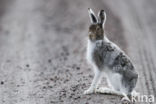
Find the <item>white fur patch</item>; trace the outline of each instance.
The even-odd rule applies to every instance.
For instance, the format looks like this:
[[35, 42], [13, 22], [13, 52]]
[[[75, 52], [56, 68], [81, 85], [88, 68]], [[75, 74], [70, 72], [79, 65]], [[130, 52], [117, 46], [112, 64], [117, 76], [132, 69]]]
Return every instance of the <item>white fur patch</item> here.
[[112, 86], [111, 87], [115, 90], [120, 90], [122, 86], [120, 85], [122, 85], [121, 80], [122, 76], [121, 75], [117, 73], [112, 73], [111, 71], [107, 71], [105, 72], [106, 74], [108, 83], [110, 83], [108, 84]]
[[92, 64], [93, 64], [93, 59], [92, 54], [96, 46], [96, 43], [91, 42], [88, 38], [87, 52], [87, 56], [86, 54], [87, 57], [86, 57], [89, 63]]

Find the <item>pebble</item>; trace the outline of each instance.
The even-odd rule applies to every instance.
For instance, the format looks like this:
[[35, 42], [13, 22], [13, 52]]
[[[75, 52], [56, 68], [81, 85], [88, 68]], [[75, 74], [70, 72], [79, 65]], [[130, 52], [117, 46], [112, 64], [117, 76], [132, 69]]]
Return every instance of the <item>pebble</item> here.
[[80, 70], [80, 67], [76, 67], [77, 70]]
[[51, 59], [49, 59], [48, 62], [51, 63]]
[[46, 86], [43, 86], [43, 89], [46, 89]]
[[26, 64], [26, 67], [29, 67], [29, 64]]
[[5, 82], [1, 81], [1, 85], [5, 84], [3, 83]]

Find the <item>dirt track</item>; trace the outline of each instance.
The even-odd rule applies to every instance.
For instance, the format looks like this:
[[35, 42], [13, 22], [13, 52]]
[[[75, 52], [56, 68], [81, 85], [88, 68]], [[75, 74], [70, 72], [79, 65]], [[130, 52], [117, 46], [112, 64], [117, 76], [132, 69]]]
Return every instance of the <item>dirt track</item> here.
[[[137, 85], [136, 90], [142, 94], [152, 95], [150, 94], [156, 95], [156, 46], [155, 48], [156, 40], [156, 0], [120, 0], [116, 1], [112, 0], [101, 0], [97, 1], [89, 0], [9, 0], [1, 0], [0, 3], [0, 104], [120, 104], [120, 97], [109, 95], [97, 94], [87, 95], [83, 95], [83, 91], [87, 89], [92, 81], [93, 75], [91, 68], [87, 63], [85, 58], [87, 33], [89, 24], [90, 24], [87, 9], [89, 7], [93, 8], [97, 13], [99, 9], [104, 9], [107, 13], [106, 31], [109, 38], [121, 47], [131, 58], [136, 67], [136, 69], [139, 74], [139, 81]], [[105, 79], [103, 79], [101, 86], [105, 86], [106, 84]]]

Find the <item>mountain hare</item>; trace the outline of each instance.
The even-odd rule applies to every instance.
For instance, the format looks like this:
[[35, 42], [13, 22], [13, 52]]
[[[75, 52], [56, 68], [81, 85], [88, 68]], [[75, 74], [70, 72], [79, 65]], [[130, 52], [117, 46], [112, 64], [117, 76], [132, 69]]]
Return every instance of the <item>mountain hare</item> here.
[[[98, 92], [100, 93], [113, 94], [123, 96], [122, 100], [126, 100], [130, 101], [129, 96], [132, 96], [136, 94], [136, 93], [134, 90], [138, 78], [138, 74], [136, 73], [134, 69], [135, 69], [128, 56], [115, 44], [108, 39], [105, 34], [104, 28], [106, 20], [106, 14], [104, 10], [99, 11], [98, 15], [98, 19], [95, 15], [93, 11], [89, 8], [88, 10], [90, 19], [91, 20], [91, 24], [89, 28], [88, 42], [87, 53], [87, 59], [92, 66], [93, 66], [95, 75], [91, 85], [89, 89], [84, 92], [84, 94], [89, 94]], [[107, 88], [97, 88], [97, 86], [103, 74], [105, 74], [106, 77], [109, 85], [111, 86]]]

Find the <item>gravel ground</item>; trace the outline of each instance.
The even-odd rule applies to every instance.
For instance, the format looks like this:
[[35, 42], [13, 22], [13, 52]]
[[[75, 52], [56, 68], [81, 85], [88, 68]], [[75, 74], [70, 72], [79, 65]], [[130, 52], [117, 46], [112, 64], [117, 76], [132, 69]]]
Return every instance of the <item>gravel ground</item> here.
[[[113, 95], [96, 94], [88, 95], [83, 95], [84, 90], [88, 88], [91, 83], [94, 74], [92, 71], [91, 66], [87, 64], [85, 57], [88, 27], [90, 23], [87, 11], [87, 8], [90, 7], [96, 11], [96, 14], [99, 9], [103, 9], [107, 12], [106, 32], [110, 40], [111, 40], [120, 46], [131, 58], [137, 69], [136, 69], [139, 74], [139, 80], [137, 84], [136, 90], [142, 94], [153, 95], [156, 97], [156, 83], [154, 79], [156, 79], [156, 46], [155, 48], [156, 40], [156, 10], [156, 0], [120, 0], [116, 1], [112, 0], [101, 0], [97, 1], [89, 0], [1, 0], [0, 3], [0, 77], [0, 104], [120, 104], [120, 97]], [[107, 86], [105, 79], [103, 79], [100, 86]], [[143, 103], [134, 103], [137, 104], [145, 104]]]

